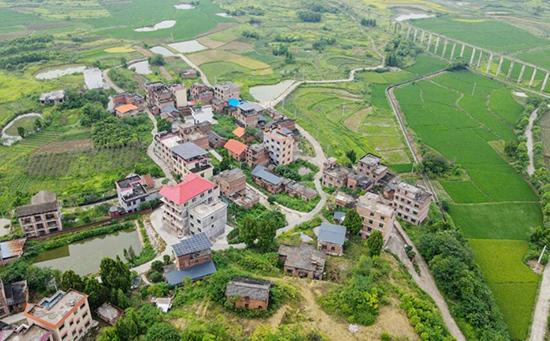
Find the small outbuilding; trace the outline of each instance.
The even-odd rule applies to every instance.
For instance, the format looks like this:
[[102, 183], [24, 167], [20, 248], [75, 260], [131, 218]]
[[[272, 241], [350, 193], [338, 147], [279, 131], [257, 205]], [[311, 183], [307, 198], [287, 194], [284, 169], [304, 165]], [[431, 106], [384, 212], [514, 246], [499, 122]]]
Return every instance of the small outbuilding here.
[[344, 243], [346, 239], [346, 232], [347, 230], [345, 226], [326, 223], [324, 222], [319, 226], [318, 241], [318, 249], [322, 251], [327, 254], [337, 256], [342, 256], [343, 254]]
[[124, 314], [123, 310], [109, 303], [105, 302], [101, 306], [97, 308], [96, 312], [98, 316], [99, 317], [104, 321], [110, 325], [114, 325], [120, 317]]
[[268, 281], [259, 280], [241, 277], [242, 278], [236, 278], [227, 284], [225, 294], [228, 301], [234, 302], [234, 306], [239, 309], [251, 309], [249, 310], [257, 309], [266, 310], [269, 303], [270, 290], [272, 283]]

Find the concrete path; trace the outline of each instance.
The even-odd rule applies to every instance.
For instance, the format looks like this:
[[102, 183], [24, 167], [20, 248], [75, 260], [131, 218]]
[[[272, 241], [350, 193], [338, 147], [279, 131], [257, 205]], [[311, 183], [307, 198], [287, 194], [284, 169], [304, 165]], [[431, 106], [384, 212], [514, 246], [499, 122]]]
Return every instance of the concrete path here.
[[103, 71], [103, 77], [104, 81], [107, 86], [107, 87], [111, 88], [117, 92], [119, 94], [125, 92], [125, 91], [114, 83], [110, 78], [108, 74], [108, 72], [111, 70], [109, 69]]
[[[450, 313], [448, 306], [444, 298], [440, 292], [436, 284], [426, 263], [407, 235], [398, 222], [395, 223], [395, 228], [386, 243], [385, 249], [396, 255], [405, 266], [418, 286], [431, 297], [440, 311], [445, 324], [452, 336], [458, 341], [465, 341], [466, 339], [462, 333], [456, 322]], [[418, 274], [413, 264], [409, 259], [405, 252], [405, 246], [412, 246], [416, 254], [416, 262], [420, 273]]]
[[[147, 149], [147, 153], [148, 157], [152, 159], [162, 170], [164, 172], [165, 176], [170, 182], [174, 183], [175, 181], [171, 171], [170, 167], [154, 153], [154, 139]], [[152, 122], [154, 127], [151, 132], [153, 138], [157, 133], [158, 129], [157, 127], [157, 123], [156, 119], [152, 113], [147, 110], [148, 117]]]
[[527, 172], [529, 176], [533, 175], [535, 171], [534, 152], [534, 141], [532, 131], [533, 127], [538, 115], [539, 107], [530, 114], [529, 118], [529, 122], [527, 127], [525, 133], [529, 163], [527, 168]]
[[209, 86], [211, 86], [210, 82], [209, 82], [207, 77], [205, 73], [194, 63], [186, 56], [183, 54], [177, 54], [177, 56], [181, 58], [184, 62], [192, 68], [199, 72], [200, 74], [201, 81], [206, 85]]
[[537, 300], [530, 333], [529, 341], [544, 341], [547, 327], [547, 319], [550, 309], [550, 266], [546, 266], [543, 272], [543, 276], [539, 291], [539, 295]]

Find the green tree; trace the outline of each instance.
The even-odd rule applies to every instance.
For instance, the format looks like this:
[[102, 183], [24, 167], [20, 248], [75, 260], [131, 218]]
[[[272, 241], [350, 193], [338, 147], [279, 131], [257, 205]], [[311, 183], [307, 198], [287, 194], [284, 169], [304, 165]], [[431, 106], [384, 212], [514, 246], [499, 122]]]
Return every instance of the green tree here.
[[149, 328], [145, 337], [149, 341], [157, 341], [161, 340], [166, 341], [178, 341], [182, 339], [178, 332], [176, 328], [174, 328], [171, 324], [164, 322], [156, 323]]
[[353, 165], [355, 163], [357, 159], [357, 155], [355, 151], [353, 150], [349, 150], [346, 152], [346, 156], [350, 161]]
[[134, 309], [128, 309], [125, 313], [124, 317], [118, 320], [115, 326], [117, 333], [121, 340], [136, 340], [140, 333], [138, 326], [139, 317]]
[[164, 254], [163, 259], [165, 265], [169, 265], [171, 263], [171, 259], [170, 255], [165, 255]]
[[382, 234], [380, 231], [375, 231], [368, 237], [367, 242], [367, 243], [369, 250], [369, 254], [371, 257], [374, 256], [379, 256], [382, 250], [384, 242]]
[[96, 309], [98, 307], [109, 299], [109, 290], [105, 286], [100, 283], [93, 277], [87, 277], [85, 280], [85, 286], [84, 291], [88, 296], [88, 300], [90, 305], [92, 309]]
[[148, 58], [150, 64], [153, 65], [158, 66], [162, 66], [166, 64], [165, 60], [163, 56], [159, 54], [156, 54]]
[[85, 284], [81, 277], [72, 270], [68, 270], [63, 273], [60, 286], [63, 290], [68, 291], [66, 290], [73, 289], [79, 291], [84, 291], [85, 287]]
[[362, 220], [360, 216], [357, 212], [356, 210], [351, 210], [346, 213], [346, 215], [343, 224], [347, 229], [350, 234], [350, 235], [354, 235], [358, 234], [362, 227]]
[[157, 120], [157, 130], [160, 132], [167, 131], [171, 131], [172, 125], [169, 121], [163, 118], [161, 118]]
[[162, 273], [163, 271], [164, 263], [161, 261], [157, 260], [153, 262], [152, 261], [151, 268], [152, 270], [157, 272]]
[[96, 340], [99, 341], [121, 341], [123, 340], [119, 337], [118, 332], [116, 327], [109, 327], [101, 329], [100, 335], [98, 336]]
[[20, 126], [21, 127], [17, 127], [17, 132], [20, 137], [23, 138], [26, 136], [26, 130], [25, 128]]
[[105, 286], [111, 290], [116, 289], [120, 289], [124, 292], [129, 292], [131, 285], [131, 273], [127, 265], [123, 262], [118, 258], [115, 260], [109, 258], [105, 258], [101, 261], [100, 268], [100, 277], [102, 282]]

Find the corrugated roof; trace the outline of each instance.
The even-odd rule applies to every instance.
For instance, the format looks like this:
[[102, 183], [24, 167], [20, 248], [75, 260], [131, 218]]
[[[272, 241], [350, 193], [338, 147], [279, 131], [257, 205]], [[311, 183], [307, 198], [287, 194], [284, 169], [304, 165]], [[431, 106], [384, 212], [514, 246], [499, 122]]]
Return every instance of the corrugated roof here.
[[205, 233], [204, 232], [195, 235], [189, 238], [181, 240], [178, 244], [172, 245], [173, 251], [177, 256], [181, 256], [201, 251], [210, 249], [212, 245]]
[[320, 227], [318, 236], [318, 240], [322, 242], [329, 242], [334, 244], [343, 245], [345, 241], [346, 231], [347, 231], [346, 227], [339, 225], [323, 222]]
[[0, 244], [0, 252], [2, 259], [12, 258], [13, 257], [17, 257], [24, 253], [23, 252], [23, 251], [26, 240], [26, 238], [20, 238], [22, 239], [18, 239], [2, 242]]
[[194, 142], [187, 142], [176, 146], [171, 149], [173, 153], [181, 157], [185, 160], [189, 160], [194, 158], [196, 157], [203, 156], [208, 154], [207, 151], [193, 143]]
[[182, 182], [176, 185], [166, 185], [162, 187], [160, 191], [160, 195], [175, 203], [179, 205], [183, 204], [188, 201], [204, 192], [209, 190], [215, 188], [215, 185], [206, 179], [205, 179], [194, 173], [190, 173], [184, 178]]
[[260, 165], [257, 165], [252, 172], [252, 175], [261, 179], [273, 185], [278, 185], [282, 182], [282, 178], [268, 171], [267, 170], [264, 166]]
[[178, 285], [182, 283], [186, 277], [192, 280], [196, 280], [201, 279], [216, 272], [216, 268], [213, 262], [210, 261], [205, 263], [196, 265], [190, 268], [183, 270], [179, 270], [168, 272], [165, 276], [167, 281], [169, 285]]

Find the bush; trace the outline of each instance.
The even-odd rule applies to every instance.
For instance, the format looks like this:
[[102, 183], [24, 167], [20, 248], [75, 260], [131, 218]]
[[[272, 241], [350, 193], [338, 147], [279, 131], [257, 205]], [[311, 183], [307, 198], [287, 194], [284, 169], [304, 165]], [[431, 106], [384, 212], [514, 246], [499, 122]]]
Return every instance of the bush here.
[[149, 59], [148, 60], [151, 65], [158, 66], [162, 66], [166, 64], [165, 60], [163, 56], [159, 54], [154, 54], [153, 56], [149, 57]]
[[321, 20], [321, 14], [317, 12], [309, 11], [299, 11], [297, 14], [299, 19], [305, 22], [313, 22], [313, 23], [322, 21]]

